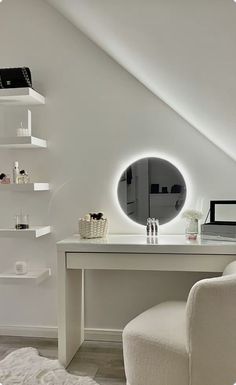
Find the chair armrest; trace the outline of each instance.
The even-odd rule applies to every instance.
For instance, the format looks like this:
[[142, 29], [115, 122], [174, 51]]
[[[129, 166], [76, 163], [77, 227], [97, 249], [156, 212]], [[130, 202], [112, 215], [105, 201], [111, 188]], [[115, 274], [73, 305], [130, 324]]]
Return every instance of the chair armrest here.
[[224, 270], [223, 275], [223, 276], [227, 275], [236, 274], [236, 261], [232, 261], [234, 262], [229, 263]]
[[191, 385], [202, 385], [204, 384], [211, 385], [233, 384], [236, 380], [236, 367], [235, 363], [236, 351], [236, 275], [228, 275], [223, 277], [207, 279], [197, 282], [191, 289], [187, 303], [187, 348], [189, 352], [190, 360], [190, 375], [192, 379]]

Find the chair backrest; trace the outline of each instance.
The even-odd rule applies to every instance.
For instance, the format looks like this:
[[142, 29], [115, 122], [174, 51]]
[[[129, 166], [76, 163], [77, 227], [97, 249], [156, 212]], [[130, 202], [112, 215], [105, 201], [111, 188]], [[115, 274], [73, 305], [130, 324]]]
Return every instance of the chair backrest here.
[[234, 385], [236, 382], [236, 261], [225, 269], [222, 277], [217, 278], [205, 279], [196, 283], [192, 288], [189, 295], [187, 303], [187, 348], [189, 352], [190, 361], [190, 385]]

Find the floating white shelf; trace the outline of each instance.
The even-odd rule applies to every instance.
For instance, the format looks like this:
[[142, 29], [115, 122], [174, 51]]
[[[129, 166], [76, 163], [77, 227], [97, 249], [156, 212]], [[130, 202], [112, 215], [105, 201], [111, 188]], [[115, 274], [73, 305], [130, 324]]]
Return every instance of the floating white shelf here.
[[10, 88], [8, 89], [0, 89], [0, 104], [13, 106], [14, 105], [34, 105], [45, 104], [45, 97], [40, 94], [36, 91], [31, 88]]
[[50, 190], [50, 186], [49, 183], [34, 183], [20, 184], [16, 184], [10, 183], [12, 184], [0, 184], [0, 191], [14, 191], [25, 192], [44, 191], [48, 191]]
[[47, 144], [46, 140], [41, 139], [31, 136], [25, 136], [20, 137], [1, 137], [0, 140], [0, 147], [8, 149], [15, 149], [19, 148], [23, 149], [32, 148], [46, 148]]
[[37, 269], [30, 271], [26, 274], [22, 275], [17, 275], [13, 272], [10, 272], [0, 273], [0, 283], [11, 283], [9, 284], [16, 283], [28, 283], [39, 284], [50, 277], [51, 275], [51, 269], [47, 268], [48, 269]]
[[34, 226], [29, 229], [24, 230], [8, 229], [0, 229], [0, 237], [4, 237], [8, 238], [9, 237], [20, 238], [24, 237], [29, 238], [38, 238], [40, 237], [48, 234], [51, 233], [51, 227], [49, 226]]

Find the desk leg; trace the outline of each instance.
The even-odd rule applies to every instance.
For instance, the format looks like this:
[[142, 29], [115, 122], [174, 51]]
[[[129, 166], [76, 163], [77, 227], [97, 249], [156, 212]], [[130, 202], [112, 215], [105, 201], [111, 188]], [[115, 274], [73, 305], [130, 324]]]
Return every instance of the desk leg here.
[[84, 281], [83, 274], [84, 276], [83, 270], [78, 269], [70, 270], [66, 268], [66, 254], [62, 252], [58, 252], [58, 358], [61, 364], [67, 366], [70, 362], [84, 340], [84, 292], [83, 281]]

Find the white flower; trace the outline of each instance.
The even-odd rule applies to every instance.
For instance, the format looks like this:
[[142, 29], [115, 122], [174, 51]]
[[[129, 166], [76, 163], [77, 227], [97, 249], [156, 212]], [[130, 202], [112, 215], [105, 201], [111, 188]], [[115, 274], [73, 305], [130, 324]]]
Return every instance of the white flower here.
[[191, 220], [192, 219], [198, 220], [202, 218], [203, 214], [199, 211], [195, 210], [187, 210], [183, 212], [182, 216], [183, 218]]

